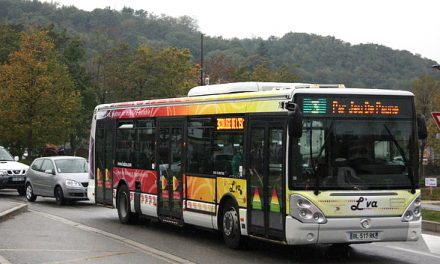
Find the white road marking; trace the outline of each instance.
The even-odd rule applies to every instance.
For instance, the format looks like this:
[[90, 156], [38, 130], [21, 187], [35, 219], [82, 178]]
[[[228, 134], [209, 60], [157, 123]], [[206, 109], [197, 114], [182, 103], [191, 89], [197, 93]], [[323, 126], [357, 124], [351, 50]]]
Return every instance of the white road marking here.
[[[440, 259], [440, 237], [426, 234], [422, 234], [422, 238], [423, 238], [428, 248], [431, 253], [424, 252], [406, 248], [401, 247], [397, 246], [385, 245], [384, 247], [392, 248], [393, 249], [407, 252], [421, 255], [428, 256], [433, 258]], [[380, 245], [375, 245], [378, 246]]]
[[440, 237], [438, 236], [431, 235], [427, 234], [422, 234], [423, 238], [431, 253], [438, 254], [440, 254]]
[[193, 264], [193, 262], [179, 257], [163, 251], [153, 248], [137, 242], [114, 234], [95, 228], [78, 223], [61, 217], [38, 211], [32, 210], [28, 210], [34, 213], [38, 214], [42, 216], [77, 228], [91, 233], [95, 233], [103, 236], [135, 249], [144, 253], [160, 259], [170, 263], [178, 263]]
[[109, 254], [101, 255], [86, 257], [73, 259], [60, 261], [50, 262], [44, 263], [47, 264], [57, 264], [72, 263], [76, 262], [79, 263], [83, 263], [90, 260], [101, 259], [102, 259], [115, 256], [119, 256], [131, 254], [135, 253], [133, 252], [116, 252]]
[[0, 255], [0, 264], [11, 264], [9, 261]]
[[440, 259], [440, 256], [438, 255], [423, 252], [409, 249], [396, 246], [384, 246], [386, 247], [398, 250], [404, 251], [421, 255], [428, 256], [433, 258]]

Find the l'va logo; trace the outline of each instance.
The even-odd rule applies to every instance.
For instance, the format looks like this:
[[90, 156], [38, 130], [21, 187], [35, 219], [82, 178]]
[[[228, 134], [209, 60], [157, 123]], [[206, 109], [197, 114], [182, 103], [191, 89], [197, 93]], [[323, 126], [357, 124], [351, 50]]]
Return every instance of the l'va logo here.
[[362, 210], [370, 208], [378, 208], [377, 201], [372, 200], [368, 200], [368, 198], [364, 197], [358, 197], [360, 198], [356, 201], [356, 205], [352, 205], [351, 208], [351, 210], [355, 211], [356, 210]]

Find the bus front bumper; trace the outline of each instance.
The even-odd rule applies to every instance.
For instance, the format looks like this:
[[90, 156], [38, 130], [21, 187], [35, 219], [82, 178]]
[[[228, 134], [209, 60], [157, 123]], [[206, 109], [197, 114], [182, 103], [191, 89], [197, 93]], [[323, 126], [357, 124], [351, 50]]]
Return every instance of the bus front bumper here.
[[[303, 223], [290, 216], [286, 216], [286, 240], [288, 244], [297, 245], [301, 244], [332, 243], [357, 243], [395, 241], [417, 241], [421, 235], [421, 220], [410, 222], [402, 222], [400, 217], [377, 217], [349, 218], [327, 218], [327, 224], [321, 224]], [[368, 219], [369, 228], [362, 228], [361, 222]]]

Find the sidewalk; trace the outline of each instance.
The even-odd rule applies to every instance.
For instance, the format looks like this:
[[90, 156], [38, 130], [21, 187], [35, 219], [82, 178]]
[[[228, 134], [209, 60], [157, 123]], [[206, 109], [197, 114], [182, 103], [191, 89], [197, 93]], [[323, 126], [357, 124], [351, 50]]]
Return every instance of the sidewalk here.
[[427, 209], [436, 211], [440, 211], [440, 201], [422, 201], [422, 207], [423, 209]]
[[[7, 218], [19, 213], [27, 211], [28, 207], [27, 204], [13, 202], [2, 199], [0, 199], [0, 226], [2, 221], [6, 220]], [[10, 264], [10, 262], [0, 255], [0, 263], [5, 264]]]
[[18, 203], [0, 199], [0, 223], [8, 217], [21, 212], [27, 211], [28, 207], [27, 204], [22, 203]]

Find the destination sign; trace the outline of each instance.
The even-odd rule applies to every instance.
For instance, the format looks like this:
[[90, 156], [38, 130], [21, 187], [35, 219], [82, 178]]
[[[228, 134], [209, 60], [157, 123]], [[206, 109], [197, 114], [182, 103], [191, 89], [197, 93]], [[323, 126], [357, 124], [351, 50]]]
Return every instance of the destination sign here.
[[345, 97], [337, 98], [332, 96], [312, 97], [305, 95], [300, 102], [302, 102], [303, 115], [315, 115], [338, 116], [364, 116], [391, 117], [395, 116], [404, 117], [410, 117], [411, 115], [412, 104], [409, 98], [375, 98], [362, 96], [356, 97]]
[[354, 115], [358, 114], [365, 115], [396, 115], [400, 114], [400, 107], [397, 105], [385, 105], [382, 101], [374, 100], [369, 101], [365, 100], [356, 102], [358, 101], [351, 100], [348, 104], [339, 100], [332, 100], [332, 114], [349, 114]]
[[232, 117], [230, 118], [217, 118], [217, 130], [240, 130], [244, 129], [244, 118], [238, 117]]

